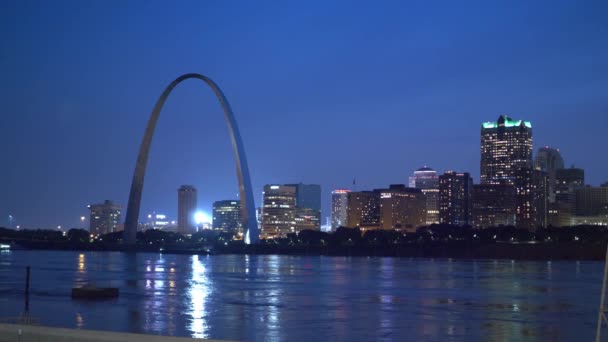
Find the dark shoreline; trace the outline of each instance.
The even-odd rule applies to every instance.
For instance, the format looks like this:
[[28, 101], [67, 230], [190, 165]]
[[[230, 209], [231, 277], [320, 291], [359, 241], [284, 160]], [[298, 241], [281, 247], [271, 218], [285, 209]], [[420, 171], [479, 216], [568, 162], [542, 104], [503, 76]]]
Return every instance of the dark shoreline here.
[[330, 248], [315, 246], [298, 246], [288, 247], [276, 245], [265, 245], [251, 246], [245, 245], [229, 246], [219, 249], [210, 250], [147, 246], [126, 249], [124, 245], [118, 244], [102, 246], [83, 245], [79, 246], [56, 243], [27, 242], [19, 244], [17, 250], [46, 250], [69, 251], [96, 251], [100, 252], [109, 251], [196, 255], [279, 255], [318, 256], [382, 257], [415, 258], [488, 259], [523, 260], [545, 261], [556, 260], [593, 260], [600, 261], [605, 259], [606, 245], [601, 243], [583, 243], [567, 242], [545, 243], [516, 243], [500, 242], [489, 244], [445, 243], [400, 245], [389, 248], [382, 246], [375, 248], [367, 246], [363, 249], [359, 246], [342, 246], [335, 248]]

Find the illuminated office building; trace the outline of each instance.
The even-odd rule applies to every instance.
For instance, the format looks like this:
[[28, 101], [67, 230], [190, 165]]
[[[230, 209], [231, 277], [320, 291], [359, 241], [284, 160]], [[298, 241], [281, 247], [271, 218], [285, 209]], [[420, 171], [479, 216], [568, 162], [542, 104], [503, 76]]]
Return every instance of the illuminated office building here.
[[90, 223], [89, 232], [97, 236], [118, 231], [120, 230], [121, 207], [109, 200], [105, 200], [104, 203], [98, 204], [93, 204], [88, 206], [90, 210]]
[[532, 127], [530, 121], [514, 120], [506, 116], [501, 115], [496, 122], [486, 122], [482, 124], [481, 133], [481, 155], [480, 172], [481, 184], [505, 184], [514, 185], [516, 176], [515, 173], [519, 169], [532, 167]]
[[228, 232], [236, 234], [242, 232], [241, 218], [240, 211], [241, 210], [240, 201], [236, 200], [224, 200], [220, 201], [213, 202], [212, 217], [212, 224], [213, 230]]
[[439, 189], [440, 211], [440, 223], [463, 226], [472, 224], [472, 192], [473, 182], [469, 173], [458, 173], [451, 171], [446, 171], [443, 175], [439, 176]]
[[405, 187], [405, 185], [398, 184], [396, 185], [390, 185], [389, 189], [373, 190], [380, 194], [380, 229], [394, 229], [402, 231], [415, 232], [415, 229], [426, 224], [426, 202], [425, 197], [421, 190], [419, 189]]
[[348, 227], [355, 228], [353, 227], [358, 227], [364, 230], [380, 229], [380, 193], [376, 191], [363, 191], [353, 192], [355, 191], [348, 193], [348, 210], [347, 219]]
[[350, 190], [342, 189], [339, 189], [332, 191], [332, 201], [331, 224], [331, 228], [333, 232], [339, 227], [343, 226], [345, 227], [347, 226], [348, 204], [348, 193], [350, 193]]
[[262, 236], [265, 238], [272, 238], [283, 237], [290, 233], [296, 233], [296, 189], [294, 186], [280, 185], [265, 185], [263, 195], [262, 218]]
[[409, 177], [409, 184], [410, 188], [414, 188], [421, 189], [425, 195], [426, 207], [426, 216], [425, 223], [428, 225], [439, 223], [439, 179], [436, 171], [426, 166], [425, 166], [415, 171], [413, 176]]
[[530, 168], [521, 168], [515, 174], [515, 186], [517, 194], [516, 226], [520, 228], [534, 229], [547, 226], [548, 218], [548, 177], [546, 173], [541, 171]]
[[295, 190], [295, 198], [296, 196], [295, 204], [296, 208], [295, 219], [296, 224], [295, 228], [296, 232], [303, 230], [320, 230], [321, 220], [321, 186], [317, 184], [308, 184], [298, 183], [296, 184], [285, 184], [285, 186], [292, 186]]

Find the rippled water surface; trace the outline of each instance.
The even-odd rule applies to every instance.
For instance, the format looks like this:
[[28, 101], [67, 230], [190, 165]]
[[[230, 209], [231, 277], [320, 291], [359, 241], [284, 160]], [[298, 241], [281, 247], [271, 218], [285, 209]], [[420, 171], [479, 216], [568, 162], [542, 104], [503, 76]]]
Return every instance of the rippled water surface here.
[[[127, 254], [112, 252], [13, 251], [0, 253], [0, 317], [17, 316], [24, 311], [25, 266], [32, 266], [30, 314], [44, 325], [64, 327], [224, 339], [265, 341], [386, 340], [402, 341], [409, 340], [507, 340], [520, 341], [575, 340], [586, 341], [594, 338], [603, 263], [596, 262], [541, 262], [498, 260], [471, 260], [372, 258], [280, 256], [200, 256], [145, 254]], [[120, 298], [106, 301], [77, 301], [70, 298], [71, 287], [90, 282], [120, 288]]]

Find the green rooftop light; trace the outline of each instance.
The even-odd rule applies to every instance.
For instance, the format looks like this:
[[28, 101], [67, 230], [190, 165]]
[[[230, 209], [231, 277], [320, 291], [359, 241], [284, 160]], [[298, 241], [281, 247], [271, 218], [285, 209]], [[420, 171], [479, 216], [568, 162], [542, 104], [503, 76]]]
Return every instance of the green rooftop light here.
[[[531, 123], [530, 121], [517, 120], [513, 120], [505, 116], [504, 119], [504, 126], [508, 128], [513, 127], [519, 127], [522, 123], [523, 121], [524, 126], [528, 128], [532, 128]], [[483, 129], [491, 129], [496, 128], [499, 126], [498, 122], [483, 122], [482, 125]]]

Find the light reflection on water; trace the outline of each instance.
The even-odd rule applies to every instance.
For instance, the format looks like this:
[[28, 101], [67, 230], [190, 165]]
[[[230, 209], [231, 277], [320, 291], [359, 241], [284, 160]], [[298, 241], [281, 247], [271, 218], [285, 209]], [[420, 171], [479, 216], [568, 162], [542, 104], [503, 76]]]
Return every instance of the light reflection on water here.
[[[569, 262], [529, 262], [510, 260], [477, 260], [322, 257], [264, 256], [200, 256], [90, 252], [14, 251], [0, 255], [0, 316], [15, 316], [21, 313], [25, 265], [32, 265], [31, 313], [45, 325], [223, 339], [269, 341], [352, 340], [465, 340], [587, 340], [592, 338], [602, 269], [602, 263], [581, 261]], [[74, 284], [87, 282], [120, 286], [121, 296], [116, 300], [92, 302], [70, 300], [69, 290]]]
[[191, 311], [187, 311], [191, 317], [189, 328], [192, 332], [192, 338], [209, 338], [208, 330], [209, 328], [206, 321], [208, 313], [205, 304], [208, 297], [212, 291], [212, 284], [206, 273], [206, 267], [196, 254], [195, 256], [191, 256], [192, 276], [187, 298], [190, 302]]

